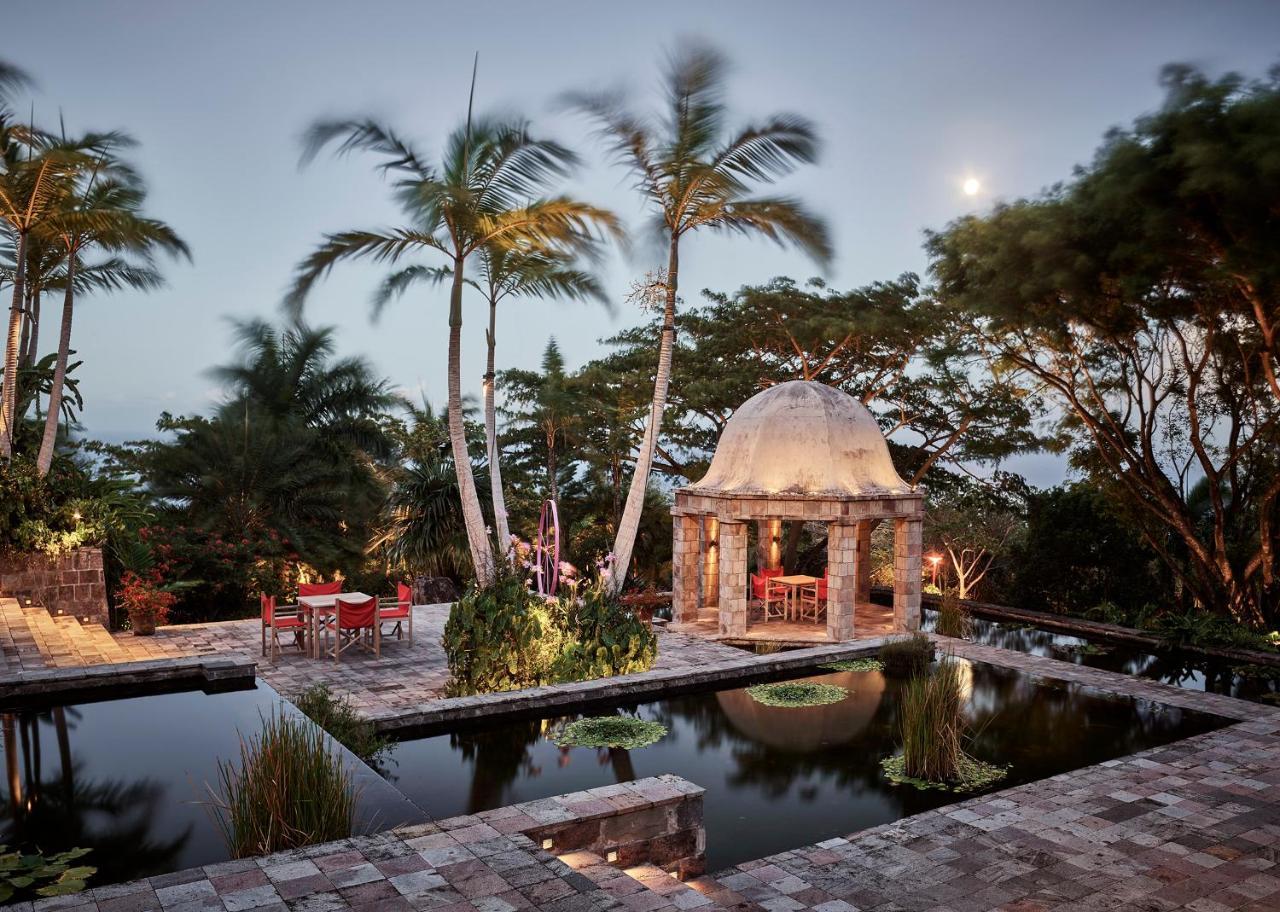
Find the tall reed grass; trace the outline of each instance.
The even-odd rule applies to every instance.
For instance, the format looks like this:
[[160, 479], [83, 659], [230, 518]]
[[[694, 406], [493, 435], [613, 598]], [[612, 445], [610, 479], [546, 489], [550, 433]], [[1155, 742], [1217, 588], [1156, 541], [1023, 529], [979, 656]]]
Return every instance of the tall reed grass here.
[[305, 719], [286, 716], [282, 712], [263, 717], [261, 734], [245, 740], [242, 736], [239, 763], [219, 760], [219, 791], [210, 788], [214, 812], [232, 856], [238, 858], [262, 855], [281, 850], [349, 837], [352, 833], [357, 795], [355, 785], [339, 754], [331, 749], [323, 731]]
[[972, 631], [972, 620], [968, 610], [953, 591], [944, 592], [939, 604], [935, 630], [939, 635], [962, 639], [968, 638]]
[[896, 638], [888, 641], [882, 646], [879, 657], [887, 674], [903, 676], [920, 674], [927, 670], [933, 656], [933, 646], [928, 637], [922, 633], [916, 632], [909, 636]]
[[916, 675], [906, 684], [903, 693], [900, 717], [904, 772], [906, 776], [928, 782], [955, 782], [960, 778], [964, 738], [963, 689], [959, 666], [955, 661], [942, 661], [931, 673]]

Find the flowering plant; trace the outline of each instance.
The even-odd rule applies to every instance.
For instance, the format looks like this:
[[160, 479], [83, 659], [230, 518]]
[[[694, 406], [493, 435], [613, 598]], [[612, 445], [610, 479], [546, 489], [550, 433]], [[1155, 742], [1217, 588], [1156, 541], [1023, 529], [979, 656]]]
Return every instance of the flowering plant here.
[[175, 600], [174, 594], [162, 587], [160, 575], [154, 571], [145, 575], [129, 570], [122, 575], [118, 598], [126, 610], [135, 633], [142, 635], [154, 634], [155, 626], [167, 622], [168, 612]]

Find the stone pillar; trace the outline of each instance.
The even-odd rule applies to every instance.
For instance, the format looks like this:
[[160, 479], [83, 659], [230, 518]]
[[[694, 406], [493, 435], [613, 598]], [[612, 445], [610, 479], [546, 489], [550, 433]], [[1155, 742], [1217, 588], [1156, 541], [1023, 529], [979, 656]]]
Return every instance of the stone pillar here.
[[672, 564], [673, 582], [672, 589], [673, 621], [680, 623], [696, 621], [701, 609], [701, 581], [702, 559], [700, 540], [701, 518], [696, 516], [676, 515], [673, 519], [673, 557]]
[[745, 523], [721, 521], [719, 527], [719, 631], [721, 635], [742, 636], [747, 632], [747, 527]]
[[782, 521], [778, 519], [756, 520], [757, 539], [756, 548], [756, 564], [757, 572], [763, 569], [777, 569], [781, 563], [781, 529]]
[[922, 520], [915, 518], [897, 518], [895, 522], [895, 556], [894, 617], [895, 629], [901, 631], [919, 631], [921, 618], [922, 554]]
[[867, 519], [858, 523], [856, 527], [855, 572], [856, 581], [855, 588], [855, 602], [865, 604], [870, 603], [871, 583], [871, 546], [872, 522]]
[[857, 524], [831, 523], [828, 528], [828, 591], [826, 615], [827, 619], [827, 638], [836, 642], [852, 639], [854, 635], [854, 620], [856, 585], [856, 550]]
[[704, 521], [703, 538], [702, 607], [707, 608], [714, 608], [718, 605], [719, 587], [719, 519], [714, 516], [706, 516]]

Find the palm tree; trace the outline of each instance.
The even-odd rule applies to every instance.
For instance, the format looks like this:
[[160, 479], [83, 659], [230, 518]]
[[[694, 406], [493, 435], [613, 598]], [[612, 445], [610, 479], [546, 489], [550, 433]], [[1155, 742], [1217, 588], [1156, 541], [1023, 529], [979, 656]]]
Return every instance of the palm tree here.
[[[78, 265], [83, 252], [95, 246], [114, 253], [129, 253], [141, 259], [140, 267], [134, 269], [123, 263], [114, 275], [134, 287], [154, 287], [160, 278], [151, 267], [153, 252], [157, 250], [191, 259], [188, 247], [166, 224], [139, 214], [146, 192], [134, 175], [108, 159], [105, 149], [93, 170], [82, 178], [83, 188], [68, 195], [42, 228], [41, 233], [59, 244], [65, 260], [64, 273], [61, 277], [64, 293], [58, 349], [50, 403], [60, 402], [69, 358]], [[44, 431], [37, 458], [37, 470], [41, 476], [47, 475], [52, 464], [58, 428], [58, 409], [50, 407], [46, 416]], [[31, 316], [38, 319], [38, 308]]]
[[[481, 281], [466, 279], [468, 283], [485, 295], [489, 308], [489, 322], [486, 336], [487, 358], [483, 389], [483, 402], [487, 459], [496, 539], [505, 555], [510, 551], [511, 539], [496, 428], [496, 360], [497, 306], [505, 298], [566, 298], [578, 300], [595, 299], [608, 306], [602, 287], [594, 275], [576, 266], [576, 257], [553, 251], [547, 252], [517, 251], [501, 245], [488, 245], [479, 252]], [[375, 307], [380, 308], [415, 282], [437, 283], [449, 277], [450, 270], [416, 265], [407, 267], [389, 275], [375, 298]]]
[[715, 50], [696, 44], [685, 44], [669, 57], [664, 76], [666, 110], [655, 119], [631, 113], [617, 93], [573, 93], [565, 101], [595, 120], [612, 153], [636, 177], [637, 187], [653, 212], [654, 233], [667, 244], [667, 270], [649, 284], [664, 296], [662, 334], [651, 410], [616, 538], [609, 587], [616, 593], [622, 590], [635, 541], [669, 383], [678, 287], [680, 242], [685, 235], [700, 229], [762, 236], [783, 245], [795, 245], [822, 265], [830, 260], [831, 248], [824, 222], [791, 197], [749, 197], [752, 184], [767, 184], [816, 159], [818, 145], [813, 125], [797, 115], [780, 114], [730, 133], [726, 130], [724, 92], [726, 62]]
[[548, 343], [541, 362], [541, 373], [524, 370], [503, 371], [503, 381], [509, 389], [509, 399], [522, 409], [510, 413], [516, 424], [534, 432], [545, 449], [547, 481], [547, 497], [558, 504], [559, 452], [576, 429], [580, 407], [570, 376], [565, 372], [565, 361], [553, 337]]
[[387, 127], [369, 120], [316, 122], [306, 135], [304, 162], [333, 142], [340, 154], [367, 150], [384, 159], [380, 170], [396, 174], [395, 195], [410, 222], [405, 227], [384, 231], [354, 230], [330, 235], [300, 266], [285, 305], [297, 314], [314, 283], [341, 260], [365, 258], [394, 264], [410, 253], [430, 252], [444, 258], [450, 280], [447, 412], [451, 445], [471, 557], [479, 585], [486, 586], [494, 579], [495, 565], [467, 449], [463, 418], [460, 363], [464, 269], [467, 259], [487, 248], [505, 248], [521, 253], [575, 253], [591, 250], [603, 231], [619, 233], [613, 214], [566, 196], [545, 197], [541, 193], [564, 176], [578, 159], [560, 144], [532, 137], [524, 121], [471, 120], [470, 114], [465, 124], [450, 135], [440, 168], [433, 167], [404, 140]]

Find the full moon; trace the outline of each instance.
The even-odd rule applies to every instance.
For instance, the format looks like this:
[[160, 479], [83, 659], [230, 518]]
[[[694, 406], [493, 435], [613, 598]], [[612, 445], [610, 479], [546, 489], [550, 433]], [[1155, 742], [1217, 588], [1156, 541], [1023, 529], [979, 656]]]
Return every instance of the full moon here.
[[964, 181], [962, 189], [965, 194], [969, 196], [973, 196], [977, 194], [981, 187], [979, 180], [975, 178], [971, 177]]

